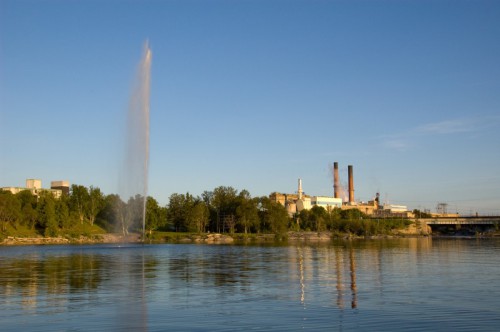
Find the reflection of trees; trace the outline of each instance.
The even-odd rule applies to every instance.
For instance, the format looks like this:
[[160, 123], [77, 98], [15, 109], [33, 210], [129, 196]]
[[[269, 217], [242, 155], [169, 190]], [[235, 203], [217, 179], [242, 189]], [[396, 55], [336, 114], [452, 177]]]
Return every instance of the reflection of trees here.
[[248, 257], [243, 257], [232, 252], [228, 252], [223, 254], [200, 257], [185, 256], [177, 258], [173, 258], [169, 260], [169, 277], [174, 281], [182, 281], [188, 283], [201, 283], [208, 286], [225, 287], [229, 289], [233, 289], [237, 286], [243, 289], [251, 284], [251, 272], [256, 269], [251, 266], [256, 263]]
[[76, 310], [80, 310], [81, 306], [94, 303], [99, 296], [117, 310], [116, 322], [134, 331], [147, 331], [147, 319], [148, 283], [158, 276], [157, 271], [159, 263], [156, 258], [134, 248], [131, 252], [126, 249], [115, 250], [113, 254], [91, 249], [78, 252], [66, 253], [61, 256], [60, 252], [49, 253], [43, 249], [40, 254], [18, 257], [0, 257], [0, 297], [10, 301], [13, 306], [19, 305], [22, 310], [30, 311], [37, 308], [42, 312], [48, 308], [52, 311], [62, 312]]
[[[50, 257], [46, 259], [41, 259], [37, 257], [27, 257], [11, 260], [4, 261], [0, 268], [0, 295], [5, 295], [8, 290], [19, 292], [21, 296], [30, 298], [35, 296], [42, 291], [48, 294], [59, 294], [85, 292], [96, 289], [102, 281], [103, 277], [103, 262], [101, 257], [96, 255], [74, 254], [74, 255], [58, 257]], [[32, 304], [33, 300], [28, 299], [24, 301]]]

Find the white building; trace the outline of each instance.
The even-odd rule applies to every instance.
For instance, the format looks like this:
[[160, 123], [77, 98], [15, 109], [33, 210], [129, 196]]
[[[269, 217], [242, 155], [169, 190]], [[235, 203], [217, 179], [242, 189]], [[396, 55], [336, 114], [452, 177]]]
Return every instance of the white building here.
[[26, 182], [26, 188], [31, 189], [41, 189], [42, 187], [42, 181], [38, 179], [27, 179]]
[[387, 204], [382, 207], [383, 210], [388, 210], [392, 213], [403, 213], [408, 211], [408, 210], [407, 206], [401, 205], [400, 205]]
[[39, 197], [42, 192], [48, 192], [52, 194], [56, 199], [60, 198], [62, 195], [62, 190], [58, 189], [46, 189], [42, 188], [42, 181], [38, 179], [27, 179], [26, 182], [26, 187], [4, 187], [0, 188], [0, 190], [6, 191], [10, 191], [14, 195], [19, 193], [19, 192], [27, 190], [31, 192], [32, 195]]
[[311, 200], [311, 205], [314, 206], [320, 206], [326, 209], [327, 211], [336, 208], [341, 208], [342, 206], [342, 199], [340, 198], [331, 197], [327, 196], [313, 196]]

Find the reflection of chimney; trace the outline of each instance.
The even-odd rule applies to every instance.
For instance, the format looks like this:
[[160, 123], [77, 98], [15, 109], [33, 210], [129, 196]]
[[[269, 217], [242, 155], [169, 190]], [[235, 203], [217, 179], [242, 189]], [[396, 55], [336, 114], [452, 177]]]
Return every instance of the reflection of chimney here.
[[348, 172], [349, 198], [349, 202], [352, 203], [354, 202], [354, 190], [353, 171], [353, 167], [352, 165], [348, 165]]
[[356, 274], [356, 262], [354, 252], [352, 246], [350, 248], [350, 262], [351, 282], [351, 289], [352, 297], [351, 308], [353, 309], [357, 308], [357, 295]]
[[333, 170], [334, 174], [333, 173], [334, 179], [334, 197], [337, 198], [339, 197], [339, 181], [338, 166], [338, 162], [334, 162], [334, 166]]

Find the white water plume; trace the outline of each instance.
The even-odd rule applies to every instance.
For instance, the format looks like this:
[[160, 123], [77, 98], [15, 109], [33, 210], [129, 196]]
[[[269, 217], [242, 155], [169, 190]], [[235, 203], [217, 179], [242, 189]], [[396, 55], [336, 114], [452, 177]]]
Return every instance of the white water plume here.
[[130, 226], [137, 230], [141, 225], [143, 237], [145, 233], [145, 218], [148, 187], [149, 151], [150, 107], [150, 75], [152, 54], [147, 41], [144, 46], [143, 53], [135, 78], [129, 103], [127, 118], [127, 126], [125, 142], [125, 155], [124, 162], [120, 176], [120, 198], [127, 204], [126, 211], [121, 213], [120, 221], [124, 234], [128, 232]]

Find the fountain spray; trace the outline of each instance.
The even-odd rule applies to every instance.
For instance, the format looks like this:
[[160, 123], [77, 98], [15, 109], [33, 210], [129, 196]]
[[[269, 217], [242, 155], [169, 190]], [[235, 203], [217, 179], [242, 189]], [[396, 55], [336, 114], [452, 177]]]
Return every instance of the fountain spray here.
[[[149, 114], [150, 108], [150, 75], [152, 55], [147, 40], [144, 45], [142, 57], [138, 67], [132, 90], [128, 111], [125, 155], [124, 172], [121, 176], [120, 184], [121, 188], [120, 193], [122, 198], [129, 200], [127, 217], [133, 220], [142, 219], [142, 238], [144, 243], [145, 237], [145, 231], [146, 209], [148, 189], [148, 185], [150, 118]], [[124, 232], [128, 229], [128, 225], [122, 225]], [[137, 201], [142, 199], [141, 205]]]

